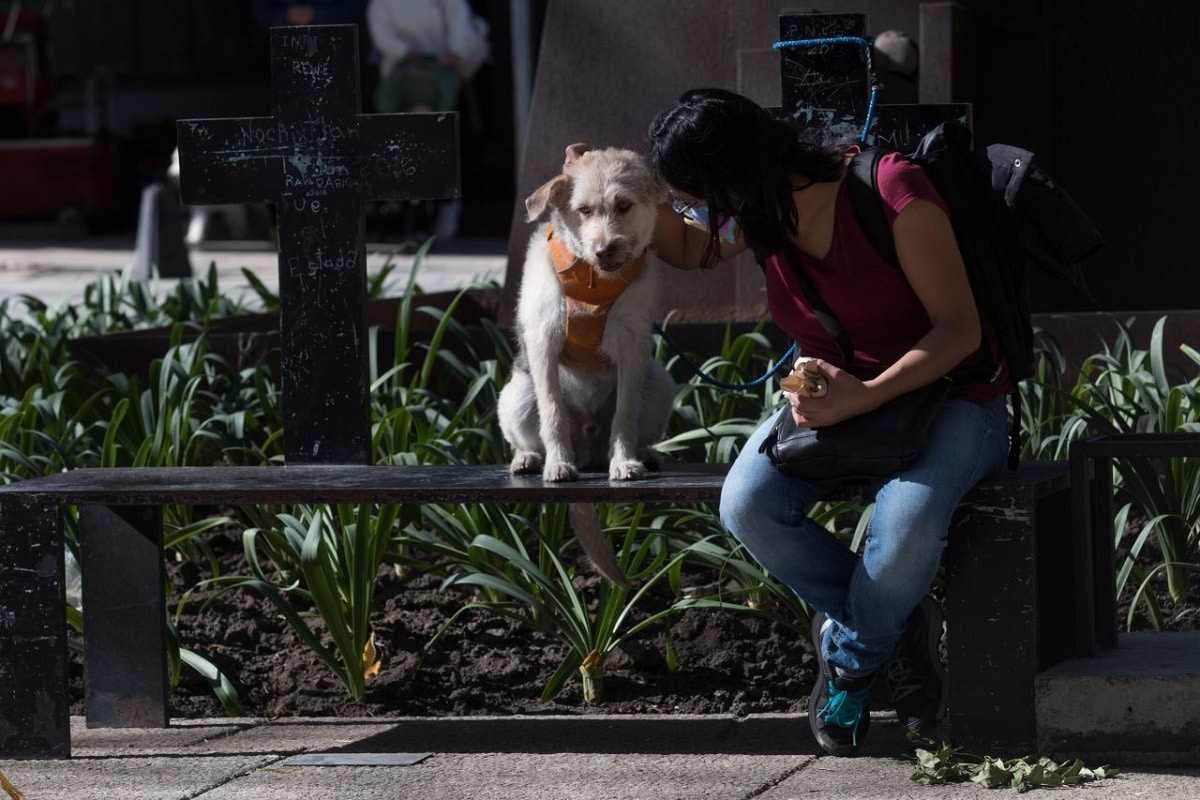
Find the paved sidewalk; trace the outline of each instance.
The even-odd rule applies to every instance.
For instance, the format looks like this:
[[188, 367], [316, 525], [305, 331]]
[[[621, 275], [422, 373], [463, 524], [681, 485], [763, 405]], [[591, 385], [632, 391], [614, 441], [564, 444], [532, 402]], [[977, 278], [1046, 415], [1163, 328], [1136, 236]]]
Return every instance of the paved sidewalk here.
[[[81, 298], [86, 284], [131, 266], [135, 257], [133, 236], [112, 236], [74, 240], [0, 240], [0, 299], [26, 294], [54, 306], [60, 300]], [[425, 260], [416, 280], [423, 290], [431, 292], [463, 288], [478, 279], [504, 282], [507, 259], [505, 240], [498, 238], [467, 238], [435, 247]], [[235, 297], [250, 290], [242, 269], [252, 271], [272, 292], [278, 289], [277, 255], [268, 241], [226, 241], [207, 243], [189, 251], [194, 276], [206, 277], [211, 263], [217, 266], [218, 282], [223, 291]], [[368, 275], [374, 275], [390, 260], [395, 267], [390, 279], [397, 295], [403, 288], [414, 263], [412, 254], [397, 254], [397, 243], [368, 243]], [[160, 279], [165, 285], [174, 279]]]
[[[807, 798], [894, 800], [898, 798], [993, 798], [1017, 794], [1011, 788], [991, 792], [973, 784], [927, 787], [912, 783], [899, 727], [884, 715], [875, 719], [864, 755], [851, 759], [817, 757], [804, 715], [762, 715], [740, 720], [711, 716], [590, 716], [429, 719], [222, 719], [177, 722], [165, 730], [89, 730], [73, 719], [74, 753], [71, 760], [0, 762], [0, 767], [28, 800], [294, 800], [302, 798], [453, 800], [792, 800]], [[1142, 798], [1161, 800], [1193, 800], [1200, 795], [1200, 768], [1124, 767], [1121, 776], [1086, 785], [1078, 796], [1087, 800]], [[406, 766], [380, 764], [410, 753], [419, 762]], [[343, 765], [305, 765], [331, 760]]]

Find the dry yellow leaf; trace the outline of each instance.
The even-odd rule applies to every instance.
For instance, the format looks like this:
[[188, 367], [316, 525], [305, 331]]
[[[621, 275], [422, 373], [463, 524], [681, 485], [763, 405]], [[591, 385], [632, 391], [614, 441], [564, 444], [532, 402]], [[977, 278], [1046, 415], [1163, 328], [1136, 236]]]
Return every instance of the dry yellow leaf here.
[[11, 783], [2, 771], [0, 771], [0, 786], [9, 796], [12, 800], [26, 800], [25, 795]]
[[374, 641], [374, 635], [373, 631], [364, 648], [362, 659], [362, 666], [364, 679], [369, 679], [378, 675], [381, 669], [381, 659], [378, 657]]

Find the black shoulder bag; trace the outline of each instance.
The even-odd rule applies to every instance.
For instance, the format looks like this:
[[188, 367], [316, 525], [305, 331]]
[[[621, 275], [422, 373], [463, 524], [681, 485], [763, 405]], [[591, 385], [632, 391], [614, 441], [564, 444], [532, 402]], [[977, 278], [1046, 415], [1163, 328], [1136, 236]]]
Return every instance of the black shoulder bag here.
[[[891, 476], [914, 462], [924, 450], [933, 421], [951, 386], [947, 377], [897, 397], [875, 409], [832, 425], [815, 428], [797, 427], [789, 404], [776, 417], [773, 430], [759, 447], [777, 468], [789, 475], [812, 481], [868, 481]], [[807, 301], [824, 328], [837, 342], [848, 364], [852, 362], [853, 348], [843, 327], [803, 274], [795, 269], [795, 274]]]

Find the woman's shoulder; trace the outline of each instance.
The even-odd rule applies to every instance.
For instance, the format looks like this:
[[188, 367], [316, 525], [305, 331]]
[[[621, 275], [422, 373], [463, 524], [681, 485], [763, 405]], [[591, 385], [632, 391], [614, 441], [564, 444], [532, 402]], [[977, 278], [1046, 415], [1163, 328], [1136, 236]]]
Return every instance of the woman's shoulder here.
[[899, 152], [888, 152], [879, 157], [877, 179], [881, 186], [886, 182], [929, 182], [923, 168]]
[[933, 202], [947, 212], [948, 208], [922, 167], [898, 153], [892, 152], [884, 155], [879, 159], [877, 175], [877, 186], [890, 222], [911, 203], [916, 200], [927, 200]]

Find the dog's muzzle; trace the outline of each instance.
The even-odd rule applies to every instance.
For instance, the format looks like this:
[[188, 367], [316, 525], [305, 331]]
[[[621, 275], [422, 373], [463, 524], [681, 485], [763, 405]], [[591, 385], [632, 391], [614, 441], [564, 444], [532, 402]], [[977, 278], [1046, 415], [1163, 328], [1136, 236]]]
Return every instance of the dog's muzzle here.
[[614, 241], [594, 250], [595, 263], [602, 271], [617, 271], [635, 259], [636, 255], [626, 242]]

